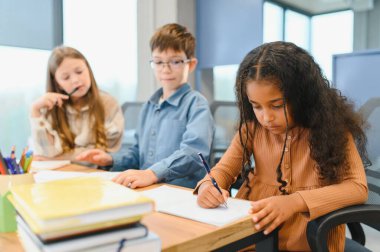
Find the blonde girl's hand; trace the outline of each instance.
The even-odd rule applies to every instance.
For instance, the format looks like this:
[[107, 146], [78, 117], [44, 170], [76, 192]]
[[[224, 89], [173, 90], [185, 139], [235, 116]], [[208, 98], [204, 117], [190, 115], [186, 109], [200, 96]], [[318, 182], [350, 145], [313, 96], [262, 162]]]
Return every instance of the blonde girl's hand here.
[[32, 117], [38, 117], [41, 115], [40, 110], [44, 108], [48, 110], [50, 110], [55, 106], [61, 107], [62, 106], [64, 101], [70, 98], [68, 97], [70, 96], [62, 94], [51, 92], [47, 92], [41, 97], [35, 101], [32, 105]]
[[251, 202], [251, 208], [249, 212], [252, 216], [252, 219], [255, 224], [255, 228], [258, 230], [264, 230], [264, 234], [269, 234], [275, 229], [290, 218], [295, 214], [299, 212], [307, 212], [308, 210], [306, 204], [302, 198], [298, 193], [295, 193], [290, 195], [276, 196], [271, 197], [257, 201]]
[[218, 191], [212, 183], [211, 181], [204, 181], [200, 186], [198, 190], [198, 194], [197, 201], [198, 205], [204, 208], [215, 208], [222, 204], [226, 202], [228, 197], [229, 197], [229, 192], [221, 188], [222, 194]]
[[92, 150], [87, 150], [81, 153], [75, 157], [75, 160], [79, 161], [83, 161], [95, 164], [101, 166], [107, 166], [112, 164], [113, 163], [113, 159], [111, 155], [104, 151], [100, 149], [90, 149]]

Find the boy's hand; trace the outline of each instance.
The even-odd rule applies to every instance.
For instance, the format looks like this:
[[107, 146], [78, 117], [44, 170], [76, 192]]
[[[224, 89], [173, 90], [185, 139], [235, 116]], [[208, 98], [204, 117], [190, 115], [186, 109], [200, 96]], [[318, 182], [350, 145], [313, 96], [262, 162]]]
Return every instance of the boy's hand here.
[[254, 227], [258, 230], [264, 229], [264, 234], [268, 234], [284, 222], [290, 218], [295, 214], [299, 212], [306, 212], [307, 208], [306, 204], [302, 198], [298, 193], [294, 193], [294, 194], [282, 196], [275, 196], [253, 202], [251, 204], [252, 207], [249, 212], [252, 216], [252, 220], [256, 223]]
[[93, 150], [88, 150], [81, 153], [77, 156], [76, 155], [75, 160], [79, 161], [83, 161], [95, 164], [101, 166], [105, 166], [112, 165], [113, 161], [112, 156], [104, 151], [99, 149], [91, 149]]
[[212, 183], [211, 181], [204, 181], [200, 186], [198, 190], [198, 194], [197, 201], [198, 205], [204, 208], [215, 208], [227, 201], [227, 199], [229, 196], [229, 192], [221, 188], [222, 194], [218, 191]]
[[145, 187], [153, 184], [158, 182], [158, 179], [156, 175], [153, 171], [149, 169], [145, 170], [135, 170], [132, 169], [125, 171], [120, 174], [111, 180], [114, 182], [131, 188], [133, 188], [132, 189], [141, 187]]

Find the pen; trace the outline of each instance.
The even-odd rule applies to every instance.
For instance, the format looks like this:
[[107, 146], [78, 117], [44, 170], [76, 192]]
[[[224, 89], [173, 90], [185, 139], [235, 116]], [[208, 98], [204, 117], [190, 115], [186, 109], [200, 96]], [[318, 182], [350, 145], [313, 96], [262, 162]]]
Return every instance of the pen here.
[[33, 153], [30, 149], [26, 154], [26, 158], [25, 162], [24, 167], [23, 167], [27, 174], [28, 173], [29, 173], [30, 168], [32, 161], [33, 157]]
[[[200, 153], [198, 153], [199, 158], [200, 156], [201, 161], [203, 164], [204, 168], [205, 168], [208, 175], [211, 181], [214, 186], [219, 192], [219, 193], [223, 195], [222, 192], [215, 179], [212, 177], [210, 168], [209, 167], [202, 154]], [[227, 202], [224, 202], [224, 206], [227, 207]]]
[[28, 147], [25, 147], [22, 152], [21, 158], [19, 162], [19, 167], [21, 167], [21, 170], [22, 168], [25, 173], [24, 167], [25, 161], [25, 156], [28, 149]]
[[74, 88], [70, 93], [67, 93], [69, 97], [76, 92], [79, 88], [80, 87], [78, 87]]
[[17, 172], [13, 166], [13, 165], [11, 160], [12, 159], [7, 157], [5, 158], [4, 159], [7, 165], [8, 171], [9, 169], [9, 174], [17, 174]]
[[13, 145], [11, 149], [11, 153], [10, 157], [11, 159], [15, 159], [15, 146]]
[[14, 174], [21, 174], [24, 172], [20, 170], [22, 170], [17, 163], [15, 153], [15, 146], [12, 146], [10, 160], [9, 162], [10, 164], [13, 168]]
[[0, 152], [0, 173], [4, 175], [9, 174], [8, 168], [6, 163], [2, 155], [1, 150]]

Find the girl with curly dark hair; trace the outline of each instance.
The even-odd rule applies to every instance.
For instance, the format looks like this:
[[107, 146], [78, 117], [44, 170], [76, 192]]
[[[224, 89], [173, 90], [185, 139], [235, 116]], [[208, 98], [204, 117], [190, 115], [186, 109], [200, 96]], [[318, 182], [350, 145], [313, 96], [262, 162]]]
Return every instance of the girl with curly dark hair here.
[[[279, 250], [304, 251], [310, 250], [306, 237], [306, 228], [307, 222], [334, 210], [367, 201], [368, 192], [364, 167], [370, 164], [366, 151], [366, 139], [363, 129], [363, 120], [353, 109], [353, 105], [337, 90], [331, 87], [328, 80], [324, 77], [319, 66], [307, 52], [292, 43], [282, 42], [273, 42], [262, 45], [248, 53], [240, 65], [236, 81], [236, 95], [240, 112], [239, 129], [229, 148], [220, 161], [210, 172], [222, 189], [221, 195], [207, 177], [198, 183], [196, 190], [199, 194], [198, 203], [201, 207], [214, 208], [227, 200], [229, 188], [240, 173], [244, 181], [236, 197], [252, 200], [250, 214], [257, 230], [263, 230], [266, 235], [279, 226]], [[329, 242], [330, 251], [343, 251], [345, 231], [343, 226], [339, 226], [330, 231]]]

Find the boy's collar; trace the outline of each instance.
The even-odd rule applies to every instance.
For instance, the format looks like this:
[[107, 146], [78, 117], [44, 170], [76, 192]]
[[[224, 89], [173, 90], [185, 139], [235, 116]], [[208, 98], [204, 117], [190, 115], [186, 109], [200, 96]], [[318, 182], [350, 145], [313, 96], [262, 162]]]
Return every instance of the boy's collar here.
[[[164, 103], [166, 102], [172, 105], [173, 106], [178, 106], [183, 95], [191, 90], [191, 88], [189, 84], [187, 83], [185, 83], [178, 89], [167, 99], [162, 103]], [[155, 92], [149, 100], [150, 103], [157, 104], [159, 103], [159, 100], [163, 93], [163, 89], [161, 88]]]

